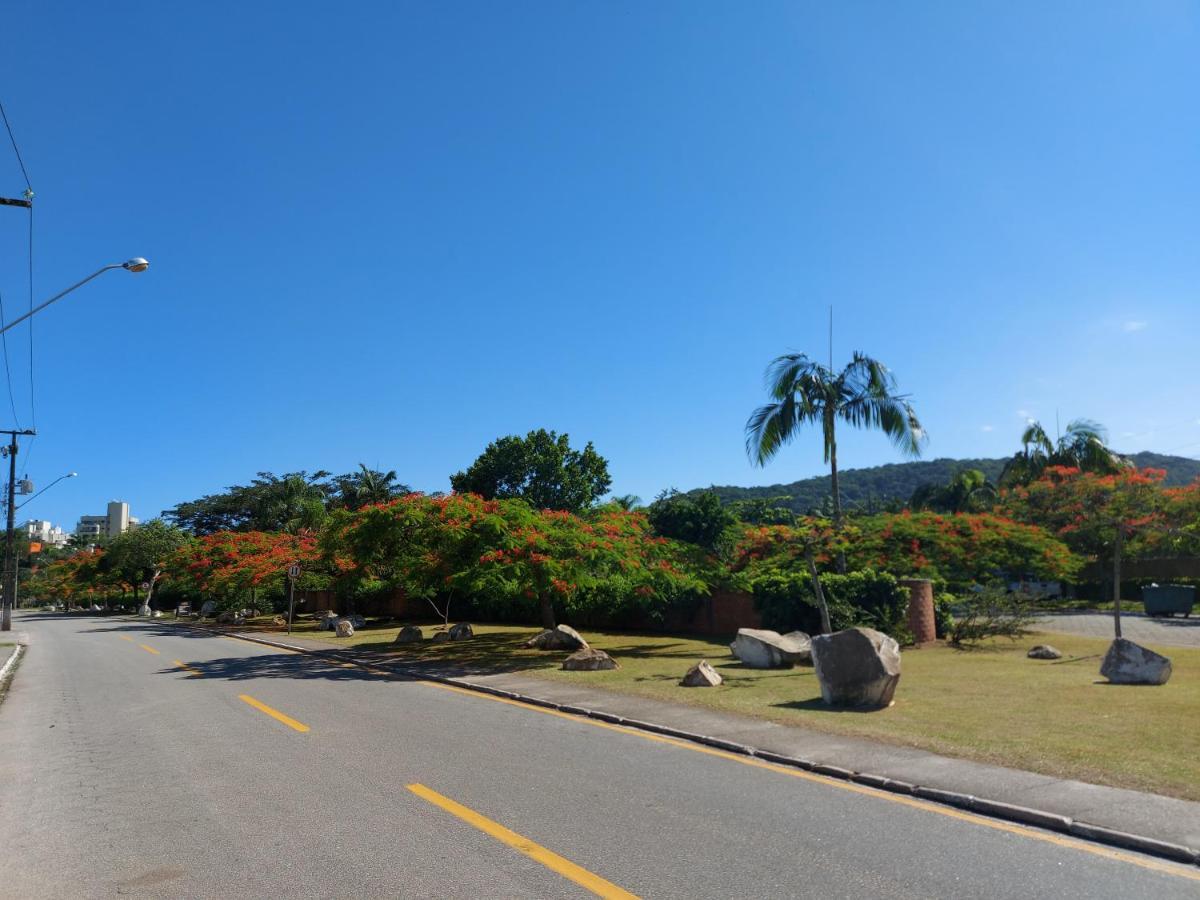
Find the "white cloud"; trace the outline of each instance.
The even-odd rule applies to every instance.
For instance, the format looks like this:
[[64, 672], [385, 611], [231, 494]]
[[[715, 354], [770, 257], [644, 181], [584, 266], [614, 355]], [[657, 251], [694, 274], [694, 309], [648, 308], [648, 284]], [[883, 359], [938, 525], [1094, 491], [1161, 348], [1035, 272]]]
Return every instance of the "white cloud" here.
[[1020, 418], [1030, 422], [1031, 416], [1028, 410], [1022, 409], [1018, 409], [1015, 414]]
[[981, 426], [981, 431], [986, 432], [991, 432], [995, 429], [991, 424]]
[[1131, 333], [1145, 330], [1148, 326], [1148, 322], [1140, 320], [1127, 320], [1121, 325], [1123, 332]]

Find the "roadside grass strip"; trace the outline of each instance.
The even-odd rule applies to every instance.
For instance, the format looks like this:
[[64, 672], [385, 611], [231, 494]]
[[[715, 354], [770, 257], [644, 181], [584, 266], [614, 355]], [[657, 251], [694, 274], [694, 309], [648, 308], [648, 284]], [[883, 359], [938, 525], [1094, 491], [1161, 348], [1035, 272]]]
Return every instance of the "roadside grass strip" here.
[[635, 895], [621, 888], [496, 822], [420, 784], [408, 784], [407, 789], [417, 796], [433, 804], [530, 858], [554, 872], [602, 898], [617, 898], [637, 900]]
[[239, 694], [239, 699], [278, 721], [299, 732], [310, 732], [310, 727], [267, 705], [247, 694]]

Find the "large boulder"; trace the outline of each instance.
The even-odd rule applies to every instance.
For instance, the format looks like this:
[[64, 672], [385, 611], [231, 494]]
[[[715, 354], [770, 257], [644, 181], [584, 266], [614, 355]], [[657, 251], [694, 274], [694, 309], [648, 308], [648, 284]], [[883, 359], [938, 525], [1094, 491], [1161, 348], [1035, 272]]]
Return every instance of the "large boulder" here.
[[334, 630], [339, 619], [338, 614], [332, 611], [326, 611], [321, 618], [318, 619], [317, 624], [318, 630]]
[[355, 631], [354, 626], [350, 619], [346, 618], [341, 618], [336, 621], [334, 628], [336, 636], [341, 638], [354, 636]]
[[470, 639], [474, 637], [472, 626], [468, 623], [457, 623], [449, 629], [448, 633], [450, 641], [458, 641]]
[[216, 624], [232, 624], [236, 614], [233, 610], [224, 610], [216, 618]]
[[524, 647], [541, 650], [556, 650], [554, 651], [588, 649], [589, 645], [574, 629], [566, 625], [559, 625], [554, 629], [548, 629], [543, 631], [523, 644]]
[[741, 628], [738, 632], [734, 642], [730, 644], [731, 651], [746, 667], [757, 669], [790, 668], [797, 663], [808, 663], [811, 659], [811, 640], [807, 634], [797, 631], [784, 635], [769, 630]]
[[574, 671], [593, 671], [618, 669], [617, 663], [604, 651], [589, 647], [585, 647], [568, 656], [562, 663], [562, 669]]
[[366, 620], [362, 615], [356, 614], [352, 614], [346, 617], [350, 622], [354, 628], [359, 629], [366, 627]]
[[413, 643], [420, 643], [423, 639], [423, 633], [421, 627], [414, 625], [406, 625], [400, 630], [395, 639], [394, 643], [400, 644]]
[[881, 708], [890, 705], [900, 677], [900, 649], [895, 640], [873, 629], [853, 628], [831, 634], [815, 636], [811, 641], [812, 657], [824, 701], [831, 706]]
[[208, 617], [214, 614], [216, 610], [216, 603], [212, 600], [207, 600], [200, 606], [200, 617]]
[[435, 643], [442, 642], [446, 642], [450, 640], [449, 633], [445, 630], [436, 630], [431, 637], [431, 641]]
[[1032, 659], [1047, 660], [1055, 660], [1062, 658], [1062, 653], [1058, 650], [1050, 645], [1036, 645], [1027, 652], [1027, 657]]
[[705, 660], [701, 660], [687, 671], [680, 683], [683, 687], [712, 687], [722, 685], [723, 677]]
[[281, 615], [275, 615], [272, 619], [272, 625], [275, 627], [286, 627], [288, 623], [286, 618]]
[[1172, 666], [1170, 659], [1123, 638], [1117, 638], [1112, 643], [1103, 660], [1100, 672], [1103, 677], [1116, 684], [1149, 684], [1158, 685], [1165, 684], [1171, 676]]

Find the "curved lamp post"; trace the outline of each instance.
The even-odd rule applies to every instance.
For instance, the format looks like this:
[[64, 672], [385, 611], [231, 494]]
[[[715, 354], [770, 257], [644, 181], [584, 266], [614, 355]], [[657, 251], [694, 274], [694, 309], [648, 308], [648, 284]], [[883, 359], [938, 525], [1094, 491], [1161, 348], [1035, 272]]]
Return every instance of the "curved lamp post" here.
[[[34, 434], [30, 431], [6, 431], [11, 437], [11, 442], [7, 447], [10, 458], [10, 471], [7, 510], [7, 538], [4, 559], [3, 597], [0, 601], [0, 631], [11, 631], [11, 614], [17, 587], [17, 571], [14, 536], [15, 494], [15, 463], [17, 451], [17, 434]], [[115, 269], [123, 269], [133, 273], [142, 273], [150, 267], [146, 258], [134, 257], [123, 263], [107, 265], [55, 295], [31, 310], [0, 328], [2, 334], [105, 272]]]
[[34, 499], [54, 486], [62, 480], [70, 478], [77, 477], [78, 472], [70, 472], [61, 476], [53, 481], [45, 487], [32, 495], [22, 503], [17, 505], [16, 509], [22, 508]]
[[55, 302], [105, 272], [115, 269], [123, 269], [135, 273], [145, 272], [149, 267], [148, 261], [140, 257], [135, 257], [123, 263], [107, 265], [62, 291], [28, 312], [6, 324], [0, 330], [1, 334]]

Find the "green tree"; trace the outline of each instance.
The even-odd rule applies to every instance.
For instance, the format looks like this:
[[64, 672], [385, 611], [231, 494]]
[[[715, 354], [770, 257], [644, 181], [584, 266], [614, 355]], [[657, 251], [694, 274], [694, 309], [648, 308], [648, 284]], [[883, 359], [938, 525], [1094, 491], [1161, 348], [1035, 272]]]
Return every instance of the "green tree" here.
[[1107, 434], [1103, 426], [1091, 420], [1079, 419], [1068, 423], [1066, 432], [1053, 442], [1039, 422], [1030, 421], [1021, 437], [1023, 448], [1007, 461], [1000, 477], [1001, 486], [1026, 485], [1039, 479], [1049, 467], [1066, 467], [1101, 475], [1111, 475], [1129, 467], [1129, 462], [1106, 446]]
[[611, 483], [606, 460], [596, 452], [590, 441], [581, 452], [570, 448], [568, 435], [540, 429], [528, 433], [525, 437], [507, 436], [492, 442], [470, 467], [451, 476], [451, 485], [457, 493], [475, 493], [487, 499], [522, 499], [534, 508], [579, 512], [590, 506], [607, 491]]
[[737, 521], [735, 515], [723, 505], [715, 493], [684, 494], [672, 489], [662, 493], [649, 508], [647, 512], [650, 524], [657, 535], [697, 545], [714, 553]]
[[359, 471], [338, 477], [334, 481], [337, 487], [337, 505], [347, 509], [356, 509], [373, 504], [386, 503], [398, 496], [411, 493], [411, 488], [397, 481], [398, 475], [393, 469], [386, 472], [370, 469], [360, 462]]
[[806, 425], [819, 425], [823, 434], [824, 461], [830, 465], [834, 528], [840, 530], [844, 523], [838, 480], [836, 427], [839, 421], [856, 428], [878, 429], [884, 432], [904, 454], [919, 457], [925, 434], [906, 396], [896, 393], [896, 379], [881, 362], [856, 351], [848, 365], [837, 373], [802, 354], [790, 354], [778, 357], [768, 368], [766, 378], [771, 402], [756, 409], [746, 424], [746, 448], [751, 460], [758, 465], [764, 465]]
[[113, 572], [119, 573], [122, 578], [132, 584], [144, 583], [148, 586], [139, 614], [149, 615], [155, 585], [174, 554], [188, 542], [188, 537], [182, 530], [159, 519], [155, 519], [123, 533], [112, 540], [104, 557]]
[[226, 531], [296, 531], [303, 528], [318, 528], [324, 520], [327, 504], [337, 489], [328, 479], [329, 473], [300, 471], [281, 475], [262, 471], [247, 485], [234, 485], [220, 493], [181, 503], [162, 513], [166, 520], [197, 536]]
[[967, 469], [954, 475], [948, 483], [943, 485], [923, 484], [914, 491], [908, 505], [911, 510], [928, 510], [947, 513], [977, 512], [992, 507], [998, 496], [997, 487], [988, 481], [984, 473], [977, 469]]

